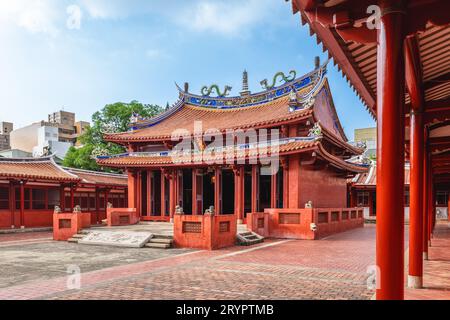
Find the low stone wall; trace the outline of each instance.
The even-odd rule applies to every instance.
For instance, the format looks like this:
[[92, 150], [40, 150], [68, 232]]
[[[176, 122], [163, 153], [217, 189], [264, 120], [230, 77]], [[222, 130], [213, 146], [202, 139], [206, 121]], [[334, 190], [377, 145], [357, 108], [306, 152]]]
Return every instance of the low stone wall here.
[[81, 230], [90, 226], [91, 218], [91, 213], [53, 213], [53, 239], [57, 241], [66, 241], [71, 238]]
[[315, 208], [313, 209], [266, 209], [264, 213], [249, 213], [247, 216], [247, 225], [250, 230], [266, 237], [290, 239], [299, 239], [310, 240], [319, 239], [337, 233], [364, 226], [363, 208]]
[[174, 244], [176, 247], [187, 248], [192, 248], [208, 250], [213, 250], [235, 245], [236, 239], [237, 227], [236, 220], [234, 215], [174, 215]]
[[120, 226], [137, 224], [140, 220], [140, 218], [138, 217], [136, 208], [107, 208], [107, 224], [109, 227], [114, 226]]

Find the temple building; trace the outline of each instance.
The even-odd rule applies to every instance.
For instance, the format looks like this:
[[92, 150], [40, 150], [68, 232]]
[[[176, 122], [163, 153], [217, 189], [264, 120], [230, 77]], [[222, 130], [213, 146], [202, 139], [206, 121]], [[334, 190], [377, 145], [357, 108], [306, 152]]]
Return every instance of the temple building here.
[[[127, 148], [128, 152], [120, 155], [99, 157], [97, 161], [101, 166], [125, 169], [128, 174], [128, 203], [130, 208], [136, 208], [141, 220], [154, 221], [170, 221], [174, 214], [182, 212], [186, 215], [201, 215], [206, 212], [218, 215], [234, 215], [239, 223], [244, 223], [248, 214], [274, 209], [327, 208], [347, 208], [347, 179], [367, 171], [367, 167], [346, 161], [364, 150], [349, 144], [338, 118], [326, 74], [326, 64], [322, 66], [317, 60], [315, 70], [301, 77], [296, 77], [295, 71], [291, 71], [288, 76], [281, 72], [277, 73], [271, 82], [265, 80], [261, 81], [264, 91], [252, 94], [248, 89], [248, 73], [244, 72], [241, 96], [227, 97], [228, 91], [232, 88], [227, 86], [222, 92], [217, 85], [202, 88], [202, 95], [191, 94], [187, 83], [182, 90], [179, 86], [179, 100], [165, 112], [151, 119], [141, 119], [137, 114], [133, 118], [133, 124], [128, 132], [105, 134], [105, 140], [119, 144]], [[210, 96], [214, 90], [218, 96]]]
[[106, 210], [108, 202], [117, 207], [128, 206], [126, 193], [127, 181], [126, 175], [103, 173], [76, 169], [64, 168], [56, 164], [53, 156], [38, 158], [0, 158], [0, 229], [51, 227], [53, 223], [53, 214], [56, 206], [60, 207], [63, 212], [72, 212], [75, 206], [80, 206], [82, 212], [91, 212], [91, 224], [100, 224], [106, 217]]

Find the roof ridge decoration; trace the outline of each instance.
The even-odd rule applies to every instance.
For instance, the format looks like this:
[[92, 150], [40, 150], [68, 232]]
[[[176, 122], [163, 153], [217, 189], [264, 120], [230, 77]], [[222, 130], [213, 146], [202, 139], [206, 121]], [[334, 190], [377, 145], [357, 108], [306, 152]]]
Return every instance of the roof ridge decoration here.
[[190, 93], [182, 89], [176, 82], [175, 84], [179, 93], [179, 98], [177, 102], [166, 111], [150, 119], [142, 119], [138, 117], [133, 118], [135, 122], [131, 123], [130, 127], [131, 131], [145, 128], [153, 126], [166, 119], [181, 109], [186, 104], [207, 109], [232, 109], [243, 108], [263, 104], [288, 95], [294, 90], [298, 91], [314, 83], [313, 89], [304, 94], [299, 96], [298, 100], [301, 107], [296, 110], [310, 107], [315, 101], [310, 99], [315, 95], [323, 83], [327, 72], [327, 65], [329, 61], [327, 60], [322, 66], [303, 76], [266, 91], [243, 96], [221, 97], [210, 97]]
[[294, 70], [292, 70], [288, 73], [292, 76], [291, 77], [287, 77], [284, 73], [285, 72], [278, 72], [273, 76], [272, 83], [271, 85], [268, 85], [268, 79], [265, 79], [260, 82], [261, 85], [263, 89], [268, 90], [273, 89], [275, 86], [278, 78], [281, 77], [281, 80], [285, 82], [283, 83], [287, 83], [292, 81], [296, 78], [297, 72]]
[[212, 84], [209, 88], [206, 86], [202, 87], [201, 91], [202, 95], [209, 98], [213, 90], [215, 90], [217, 94], [217, 97], [225, 97], [229, 95], [229, 91], [233, 90], [232, 89], [232, 87], [228, 85], [227, 84], [224, 88], [224, 91], [222, 92], [217, 84]]

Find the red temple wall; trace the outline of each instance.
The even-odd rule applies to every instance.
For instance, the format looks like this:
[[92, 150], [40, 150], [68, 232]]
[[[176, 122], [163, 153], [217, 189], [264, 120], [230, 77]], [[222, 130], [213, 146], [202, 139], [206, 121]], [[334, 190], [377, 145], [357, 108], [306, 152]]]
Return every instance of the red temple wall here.
[[301, 207], [303, 207], [309, 201], [313, 201], [313, 208], [343, 208], [347, 207], [347, 182], [345, 178], [341, 177], [337, 177], [333, 171], [328, 169], [318, 170], [314, 170], [310, 169], [305, 166], [300, 166], [300, 177], [299, 195]]

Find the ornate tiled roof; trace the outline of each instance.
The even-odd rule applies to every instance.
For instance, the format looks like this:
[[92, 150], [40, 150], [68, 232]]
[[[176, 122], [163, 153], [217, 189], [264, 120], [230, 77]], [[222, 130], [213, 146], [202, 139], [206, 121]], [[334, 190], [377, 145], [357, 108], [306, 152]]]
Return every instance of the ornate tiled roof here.
[[219, 163], [232, 164], [241, 159], [253, 159], [262, 160], [276, 152], [281, 156], [293, 153], [312, 151], [317, 152], [321, 158], [326, 159], [333, 166], [353, 172], [366, 172], [366, 167], [361, 166], [350, 163], [328, 153], [321, 145], [321, 138], [317, 137], [311, 137], [307, 138], [299, 137], [282, 139], [276, 144], [271, 147], [260, 145], [260, 146], [248, 144], [225, 148], [221, 150], [216, 148], [217, 153], [201, 151], [185, 154], [167, 151], [163, 152], [155, 152], [151, 153], [141, 152], [128, 153], [110, 157], [105, 157], [98, 159], [99, 165], [114, 167], [149, 167], [189, 165], [201, 165]]
[[90, 171], [71, 168], [63, 168], [67, 171], [75, 175], [81, 179], [81, 183], [85, 184], [98, 185], [106, 185], [123, 186], [127, 186], [127, 175], [122, 174], [118, 174], [99, 172]]
[[[370, 167], [370, 168], [367, 172], [356, 175], [351, 181], [352, 185], [356, 186], [369, 187], [375, 187], [376, 185], [376, 163], [373, 163]], [[409, 164], [405, 164], [405, 185], [409, 185], [410, 183], [410, 168]]]
[[[121, 143], [166, 140], [170, 139], [174, 131], [184, 129], [194, 133], [194, 125], [197, 120], [202, 122], [202, 132], [212, 129], [217, 129], [223, 131], [227, 129], [241, 129], [267, 127], [272, 127], [283, 123], [301, 120], [310, 116], [314, 113], [314, 97], [319, 93], [326, 83], [326, 64], [312, 72], [300, 78], [289, 81], [282, 85], [266, 91], [246, 96], [232, 97], [214, 97], [196, 95], [179, 90], [180, 97], [178, 102], [171, 108], [162, 114], [148, 120], [139, 120], [133, 124], [132, 131], [121, 133], [105, 134], [105, 140]], [[298, 107], [293, 110], [289, 108], [290, 94], [295, 90], [298, 103]], [[338, 123], [340, 134], [344, 132]]]
[[0, 158], [0, 178], [15, 179], [23, 179], [45, 181], [72, 182], [77, 182], [81, 179], [75, 175], [63, 169], [54, 162], [53, 157], [44, 157], [42, 158]]
[[98, 172], [62, 167], [55, 163], [52, 155], [47, 157], [35, 158], [0, 158], [0, 179], [19, 179], [47, 182], [69, 182], [96, 185], [104, 185], [127, 186], [127, 176], [120, 174], [114, 174]]

